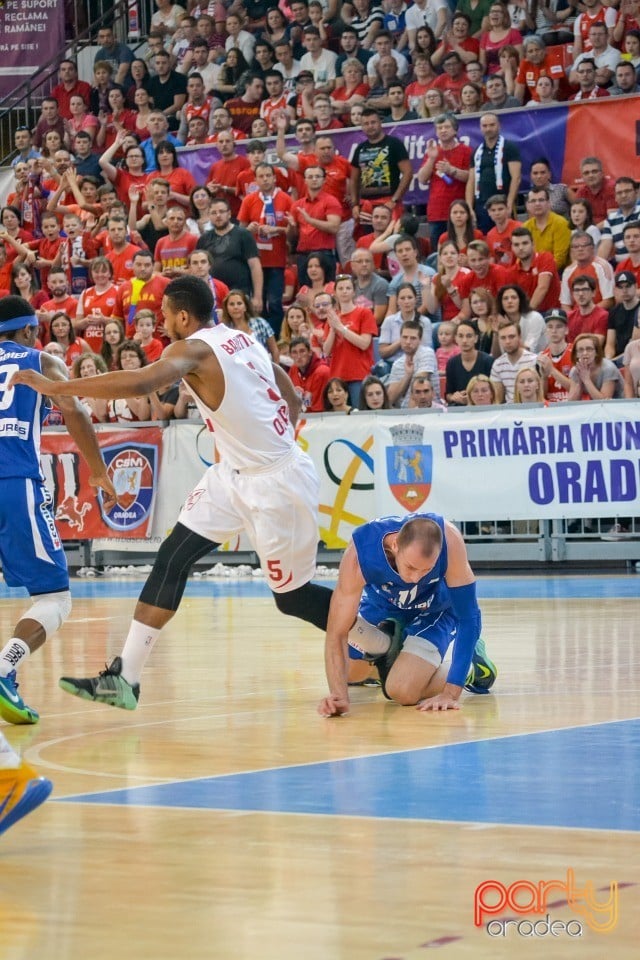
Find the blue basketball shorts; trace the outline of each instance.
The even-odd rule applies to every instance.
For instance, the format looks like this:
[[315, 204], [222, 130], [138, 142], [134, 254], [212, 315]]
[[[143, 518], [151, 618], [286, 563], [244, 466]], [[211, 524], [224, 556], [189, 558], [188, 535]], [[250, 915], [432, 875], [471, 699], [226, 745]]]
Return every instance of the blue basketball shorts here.
[[402, 610], [391, 604], [385, 604], [365, 593], [359, 608], [358, 615], [372, 625], [377, 626], [383, 621], [391, 619], [399, 621], [403, 626], [404, 640], [402, 649], [436, 665], [442, 661], [449, 647], [456, 637], [458, 620], [451, 608], [442, 609], [435, 611], [427, 610]]
[[5, 581], [9, 587], [25, 587], [31, 595], [62, 591], [69, 589], [69, 579], [66, 558], [53, 516], [51, 496], [42, 481], [29, 478], [10, 478], [2, 480], [2, 493], [0, 497], [0, 555]]

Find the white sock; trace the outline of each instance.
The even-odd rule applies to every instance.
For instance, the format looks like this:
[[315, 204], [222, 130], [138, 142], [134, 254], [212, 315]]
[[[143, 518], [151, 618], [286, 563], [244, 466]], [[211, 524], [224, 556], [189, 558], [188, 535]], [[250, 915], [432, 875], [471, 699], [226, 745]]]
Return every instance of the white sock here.
[[148, 626], [138, 621], [132, 620], [121, 656], [122, 662], [122, 677], [131, 684], [139, 683], [144, 666], [160, 633], [160, 629]]
[[349, 634], [348, 640], [350, 645], [361, 652], [374, 656], [379, 656], [387, 652], [391, 643], [391, 639], [388, 634], [381, 630], [376, 626], [369, 623], [360, 617], [358, 617]]
[[16, 670], [31, 653], [30, 649], [26, 643], [21, 639], [13, 637], [0, 652], [0, 677], [5, 677], [12, 671]]
[[20, 765], [20, 758], [11, 746], [2, 733], [0, 733], [0, 770], [7, 769], [17, 769]]

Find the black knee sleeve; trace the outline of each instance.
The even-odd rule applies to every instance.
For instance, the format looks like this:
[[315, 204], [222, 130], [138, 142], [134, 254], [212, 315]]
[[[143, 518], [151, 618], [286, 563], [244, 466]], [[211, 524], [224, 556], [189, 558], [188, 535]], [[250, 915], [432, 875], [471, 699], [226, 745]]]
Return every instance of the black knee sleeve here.
[[180, 604], [189, 574], [195, 562], [220, 545], [195, 533], [177, 522], [173, 530], [160, 546], [153, 568], [145, 583], [139, 598], [140, 602], [166, 610], [176, 611]]
[[297, 617], [311, 623], [325, 632], [327, 626], [330, 602], [333, 591], [329, 588], [310, 582], [295, 590], [285, 593], [274, 593], [274, 597], [277, 608], [284, 614]]

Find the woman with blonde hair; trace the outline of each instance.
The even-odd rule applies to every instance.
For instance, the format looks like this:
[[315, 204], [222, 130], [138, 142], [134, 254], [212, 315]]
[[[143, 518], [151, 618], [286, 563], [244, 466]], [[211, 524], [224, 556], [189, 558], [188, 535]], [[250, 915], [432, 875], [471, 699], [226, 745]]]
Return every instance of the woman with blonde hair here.
[[500, 55], [502, 50], [508, 46], [514, 48], [520, 58], [522, 51], [522, 45], [523, 39], [521, 33], [511, 26], [511, 19], [506, 3], [496, 2], [490, 6], [488, 17], [488, 29], [482, 31], [480, 38], [480, 50], [479, 59], [485, 71], [489, 76], [500, 71], [501, 67]]
[[349, 58], [342, 64], [342, 75], [344, 79], [344, 84], [333, 91], [331, 98], [331, 105], [334, 113], [341, 119], [343, 114], [348, 114], [353, 104], [364, 104], [370, 90], [369, 86], [364, 77], [365, 69], [362, 63], [357, 58]]
[[488, 376], [483, 374], [480, 374], [470, 379], [467, 388], [468, 406], [477, 406], [494, 405], [498, 403], [495, 386]]
[[[106, 364], [100, 355], [93, 353], [84, 353], [74, 360], [71, 373], [72, 378], [76, 379], [87, 378], [107, 373]], [[99, 423], [108, 421], [108, 400], [88, 397], [83, 397], [78, 399], [89, 415], [93, 423]]]
[[532, 367], [524, 367], [519, 370], [515, 380], [514, 391], [514, 403], [540, 403], [544, 402], [544, 392], [542, 378], [536, 369]]

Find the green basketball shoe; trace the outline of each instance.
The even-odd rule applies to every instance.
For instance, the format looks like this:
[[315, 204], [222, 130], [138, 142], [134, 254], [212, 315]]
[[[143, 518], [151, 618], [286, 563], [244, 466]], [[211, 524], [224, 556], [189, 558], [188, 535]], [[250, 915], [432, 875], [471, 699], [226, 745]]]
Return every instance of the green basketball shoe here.
[[136, 710], [140, 693], [140, 684], [130, 684], [121, 676], [122, 662], [120, 657], [116, 657], [109, 666], [96, 677], [83, 679], [64, 677], [59, 680], [59, 686], [65, 691], [75, 696], [127, 710]]
[[472, 659], [471, 667], [464, 686], [465, 689], [476, 694], [487, 694], [497, 678], [498, 671], [496, 666], [487, 654], [485, 644], [482, 638], [478, 638]]

